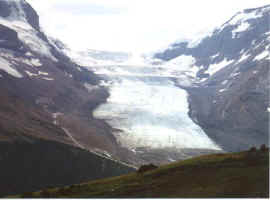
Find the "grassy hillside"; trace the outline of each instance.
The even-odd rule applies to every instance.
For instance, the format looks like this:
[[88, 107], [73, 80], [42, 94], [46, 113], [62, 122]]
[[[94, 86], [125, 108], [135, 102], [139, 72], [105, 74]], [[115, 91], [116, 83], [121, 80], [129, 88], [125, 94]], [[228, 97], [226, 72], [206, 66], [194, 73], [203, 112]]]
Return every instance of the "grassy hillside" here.
[[123, 197], [133, 198], [152, 197], [173, 197], [182, 198], [191, 197], [195, 198], [200, 197], [269, 197], [269, 156], [268, 152], [256, 151], [258, 152], [247, 152], [224, 154], [219, 154], [202, 156], [160, 167], [157, 169], [140, 174], [136, 172], [127, 175], [94, 181], [77, 185], [68, 186], [63, 188], [57, 188], [45, 190], [29, 194], [25, 194], [17, 197], [55, 197], [90, 198], [97, 197], [101, 198], [114, 197], [118, 198]]
[[15, 142], [4, 142], [0, 141], [0, 196], [6, 195], [21, 194], [21, 193], [35, 191], [50, 187], [63, 187], [66, 185], [77, 184], [82, 182], [126, 174], [135, 171], [135, 169], [125, 166], [107, 159], [103, 158], [84, 150], [68, 145], [52, 141], [32, 138], [28, 138], [29, 142], [20, 140]]

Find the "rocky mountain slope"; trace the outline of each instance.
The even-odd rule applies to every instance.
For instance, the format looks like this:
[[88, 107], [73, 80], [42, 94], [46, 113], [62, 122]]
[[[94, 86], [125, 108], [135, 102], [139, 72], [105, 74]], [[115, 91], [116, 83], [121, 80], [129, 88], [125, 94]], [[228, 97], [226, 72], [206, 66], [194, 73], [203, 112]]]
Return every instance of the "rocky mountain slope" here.
[[[100, 79], [92, 72], [72, 62], [62, 51], [60, 42], [49, 38], [41, 31], [37, 14], [25, 0], [1, 0], [0, 5], [0, 97], [1, 101], [0, 108], [0, 140], [1, 144], [0, 159], [0, 194], [27, 191], [52, 185], [67, 184], [92, 179], [118, 175], [134, 169], [112, 160], [106, 153], [117, 154], [120, 150], [114, 137], [111, 133], [111, 129], [104, 121], [95, 119], [91, 115], [93, 109], [108, 97], [108, 93], [103, 87], [96, 87]], [[102, 157], [88, 151], [99, 153]]]
[[[205, 132], [208, 136], [225, 150], [230, 151], [237, 151], [253, 145], [257, 146], [268, 142], [269, 128], [269, 113], [270, 109], [269, 94], [269, 73], [270, 59], [269, 55], [270, 47], [270, 5], [253, 9], [248, 9], [238, 13], [220, 27], [211, 32], [208, 36], [194, 40], [174, 43], [170, 47], [163, 51], [155, 53], [154, 57], [156, 65], [172, 65], [179, 70], [183, 69], [190, 80], [188, 84], [179, 82], [179, 87], [184, 88], [188, 91], [189, 95], [190, 110], [189, 115]], [[186, 65], [188, 59], [188, 68]]]

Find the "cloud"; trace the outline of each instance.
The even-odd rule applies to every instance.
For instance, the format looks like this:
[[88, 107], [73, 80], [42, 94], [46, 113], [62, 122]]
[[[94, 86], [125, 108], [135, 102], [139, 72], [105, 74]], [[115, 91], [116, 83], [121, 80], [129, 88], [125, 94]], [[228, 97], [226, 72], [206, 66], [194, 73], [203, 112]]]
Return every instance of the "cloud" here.
[[109, 6], [105, 5], [94, 4], [89, 2], [80, 2], [79, 4], [74, 2], [74, 3], [61, 4], [59, 3], [53, 6], [53, 8], [55, 11], [65, 13], [71, 15], [82, 15], [86, 16], [103, 15], [113, 15], [120, 14], [126, 10], [124, 8], [116, 7]]
[[36, 0], [28, 0], [38, 12], [40, 14], [41, 24], [44, 30], [49, 34], [62, 40], [72, 48], [79, 49], [97, 49], [121, 51], [144, 52], [156, 50], [179, 38], [190, 38], [195, 36], [203, 30], [208, 30], [220, 25], [226, 21], [237, 12], [243, 9], [266, 5], [268, 0], [262, 0], [258, 1], [250, 0], [236, 0], [219, 1], [207, 0], [203, 1], [191, 0], [187, 1], [173, 0], [138, 0], [134, 1], [130, 0], [53, 0], [42, 1]]

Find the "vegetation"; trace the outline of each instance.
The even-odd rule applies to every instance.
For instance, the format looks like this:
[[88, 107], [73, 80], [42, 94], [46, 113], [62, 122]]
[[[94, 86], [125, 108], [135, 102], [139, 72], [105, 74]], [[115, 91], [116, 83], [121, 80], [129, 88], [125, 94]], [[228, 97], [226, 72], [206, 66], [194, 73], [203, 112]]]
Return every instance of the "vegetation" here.
[[145, 172], [153, 170], [158, 168], [158, 167], [152, 164], [148, 164], [150, 165], [143, 165], [139, 168], [137, 172], [140, 173], [145, 173]]
[[[268, 151], [257, 151], [253, 152], [247, 151], [246, 152], [222, 154], [207, 155], [178, 162], [167, 165], [142, 173], [136, 172], [121, 176], [106, 179], [98, 180], [86, 183], [59, 188], [55, 188], [37, 192], [30, 194], [34, 197], [80, 198], [119, 198], [123, 197], [130, 198], [139, 198], [146, 197], [150, 198], [161, 197], [191, 198], [218, 197], [239, 197], [247, 197], [251, 198], [258, 197], [269, 197], [269, 155]], [[22, 195], [16, 197], [24, 197]]]

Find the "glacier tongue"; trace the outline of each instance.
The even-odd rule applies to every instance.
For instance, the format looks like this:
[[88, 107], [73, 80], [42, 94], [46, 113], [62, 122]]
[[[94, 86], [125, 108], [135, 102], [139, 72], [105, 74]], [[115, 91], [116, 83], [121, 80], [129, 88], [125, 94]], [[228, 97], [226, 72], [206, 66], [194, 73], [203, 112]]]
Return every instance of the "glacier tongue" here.
[[122, 146], [132, 149], [139, 147], [154, 148], [164, 148], [171, 147], [180, 149], [183, 148], [198, 148], [219, 150], [220, 148], [206, 135], [202, 129], [189, 118], [188, 113], [188, 95], [186, 91], [175, 86], [172, 77], [165, 76], [161, 73], [159, 68], [151, 66], [116, 66], [101, 66], [94, 68], [96, 72], [104, 76], [108, 81], [102, 85], [109, 87], [110, 96], [106, 103], [98, 107], [93, 113], [96, 118], [104, 119], [113, 127], [119, 130], [114, 132], [114, 134]]

